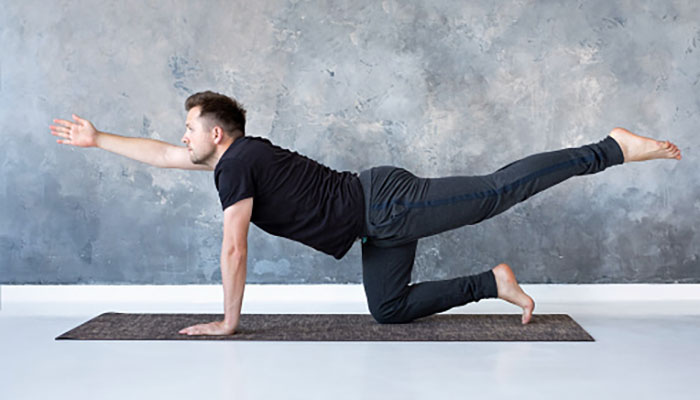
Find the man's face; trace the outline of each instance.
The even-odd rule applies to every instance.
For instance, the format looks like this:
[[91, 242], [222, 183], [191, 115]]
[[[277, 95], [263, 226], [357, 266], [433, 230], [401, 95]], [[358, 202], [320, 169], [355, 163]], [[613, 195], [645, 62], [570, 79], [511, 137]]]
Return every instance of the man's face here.
[[181, 141], [188, 147], [191, 161], [195, 164], [203, 164], [208, 159], [214, 155], [216, 148], [213, 138], [213, 129], [207, 129], [208, 121], [199, 117], [200, 111], [200, 107], [193, 107], [188, 113], [186, 120], [186, 131]]

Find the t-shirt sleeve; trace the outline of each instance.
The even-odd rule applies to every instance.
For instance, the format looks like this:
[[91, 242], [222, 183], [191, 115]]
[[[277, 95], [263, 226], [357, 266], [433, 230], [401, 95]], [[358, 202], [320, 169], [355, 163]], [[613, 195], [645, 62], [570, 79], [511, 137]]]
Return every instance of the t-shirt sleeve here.
[[225, 161], [222, 165], [217, 179], [219, 196], [223, 210], [242, 199], [254, 196], [255, 190], [255, 186], [253, 176], [252, 166], [242, 161], [234, 159], [230, 159]]

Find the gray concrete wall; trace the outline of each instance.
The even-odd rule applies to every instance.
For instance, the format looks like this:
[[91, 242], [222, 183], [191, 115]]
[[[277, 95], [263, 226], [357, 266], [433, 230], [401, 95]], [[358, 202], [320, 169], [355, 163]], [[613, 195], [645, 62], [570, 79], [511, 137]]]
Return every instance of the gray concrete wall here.
[[[700, 123], [700, 4], [696, 1], [372, 1], [148, 1], [0, 1], [0, 138], [0, 284], [56, 283], [173, 284], [220, 282], [219, 261], [222, 216], [211, 172], [160, 170], [98, 149], [80, 149], [57, 144], [48, 129], [53, 118], [70, 118], [71, 112], [92, 120], [99, 130], [178, 143], [184, 131], [184, 99], [193, 92], [210, 89], [237, 97], [249, 110], [248, 132], [313, 158], [337, 170], [359, 171], [375, 165], [394, 164], [424, 177], [485, 174], [529, 154], [599, 141], [616, 125], [642, 134], [675, 141], [684, 153], [683, 161], [658, 161], [614, 167], [598, 175], [573, 178], [488, 221], [420, 240], [413, 280], [441, 279], [480, 272], [500, 262], [509, 262], [523, 283], [700, 282], [699, 240], [695, 230], [700, 216], [700, 192], [696, 158]], [[250, 227], [248, 281], [255, 283], [361, 283], [359, 242], [341, 261], [287, 239], [272, 237], [254, 226]]]

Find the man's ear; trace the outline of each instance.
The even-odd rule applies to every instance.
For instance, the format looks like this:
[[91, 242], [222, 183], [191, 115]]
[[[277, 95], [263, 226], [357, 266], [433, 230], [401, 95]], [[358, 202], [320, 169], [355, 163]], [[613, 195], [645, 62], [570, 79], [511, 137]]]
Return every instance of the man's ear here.
[[224, 132], [221, 127], [220, 128], [218, 125], [214, 127], [212, 132], [214, 141], [216, 144], [220, 144], [220, 143], [224, 138], [225, 133]]

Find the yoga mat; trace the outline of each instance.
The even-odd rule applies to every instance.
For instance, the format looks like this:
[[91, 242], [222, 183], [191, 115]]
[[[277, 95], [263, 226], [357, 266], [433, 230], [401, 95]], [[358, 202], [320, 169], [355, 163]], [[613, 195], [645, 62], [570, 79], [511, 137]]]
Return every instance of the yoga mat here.
[[417, 319], [409, 323], [395, 324], [379, 324], [368, 314], [242, 314], [236, 331], [233, 335], [217, 336], [178, 334], [179, 330], [192, 325], [223, 320], [223, 314], [149, 314], [106, 312], [62, 334], [54, 339], [97, 340], [241, 340], [264, 341], [596, 341], [567, 314], [535, 314], [528, 325], [521, 325], [521, 314], [437, 314]]

